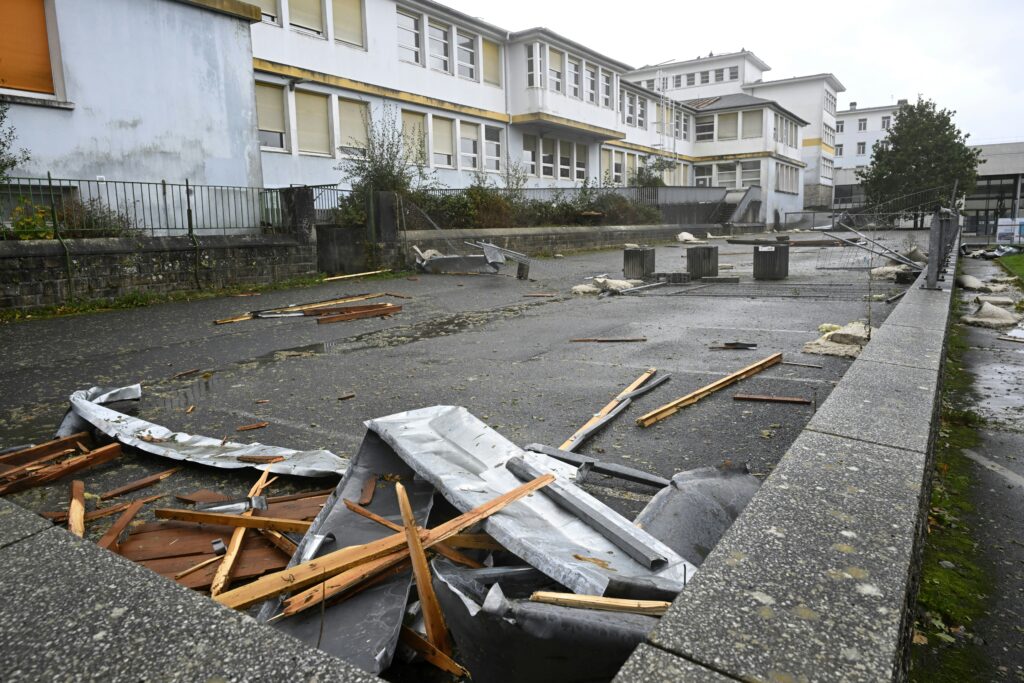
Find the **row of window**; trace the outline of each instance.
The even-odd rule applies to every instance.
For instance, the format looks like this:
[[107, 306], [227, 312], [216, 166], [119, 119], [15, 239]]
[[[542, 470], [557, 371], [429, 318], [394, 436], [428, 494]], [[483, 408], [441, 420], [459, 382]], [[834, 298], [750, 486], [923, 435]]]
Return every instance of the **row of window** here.
[[666, 91], [670, 89], [682, 88], [684, 78], [688, 87], [707, 84], [739, 80], [739, 66], [731, 66], [716, 69], [684, 74], [677, 74], [671, 77], [664, 76], [659, 79], [647, 79], [641, 83], [650, 90]]
[[[337, 98], [337, 107], [331, 107], [331, 95], [297, 89], [294, 93], [295, 121], [295, 148], [301, 153], [333, 156], [335, 148], [340, 147], [341, 153], [349, 155], [360, 154], [367, 148], [367, 131], [368, 111], [366, 102]], [[259, 142], [264, 149], [290, 150], [288, 118], [288, 91], [281, 86], [264, 83], [255, 83]], [[337, 111], [337, 127], [335, 129], [333, 111]], [[332, 138], [338, 141], [332, 145]]]
[[750, 111], [700, 115], [695, 118], [695, 138], [696, 142], [707, 141], [724, 141], [735, 140], [741, 137], [745, 139], [752, 138], [759, 138], [763, 136], [763, 115], [762, 110], [748, 110]]
[[[500, 45], [463, 28], [421, 13], [399, 7], [397, 11], [397, 34], [399, 57], [402, 61], [428, 67], [433, 70], [471, 80], [497, 86], [502, 85], [502, 62]], [[424, 50], [424, 27], [426, 44]]]
[[[862, 132], [868, 130], [868, 118], [857, 118], [857, 131]], [[881, 117], [881, 130], [889, 130], [891, 126], [891, 116], [886, 115]], [[845, 120], [836, 120], [836, 133], [843, 133], [845, 129]]]
[[588, 145], [551, 138], [540, 138], [536, 135], [526, 134], [523, 138], [522, 161], [524, 171], [529, 175], [544, 178], [557, 178], [567, 180], [584, 181], [587, 177], [589, 150]]
[[[503, 127], [486, 125], [409, 110], [402, 110], [401, 117], [403, 136], [407, 144], [414, 144], [419, 148], [413, 157], [425, 166], [429, 163], [426, 149], [430, 150], [429, 160], [432, 167], [472, 170], [502, 171]], [[459, 143], [456, 151], [456, 139]]]
[[836, 131], [831, 127], [827, 124], [823, 124], [823, 141], [825, 145], [831, 146], [835, 146], [835, 135]]
[[837, 110], [837, 102], [835, 94], [832, 93], [826, 90], [825, 93], [825, 101], [824, 108], [827, 113], [831, 114], [835, 114]]
[[[694, 166], [695, 185], [699, 187], [708, 187], [712, 186], [728, 188], [737, 188], [748, 187], [761, 184], [761, 161], [735, 162]], [[717, 182], [713, 175], [717, 173]]]
[[[856, 142], [856, 155], [862, 155], [866, 154], [866, 142]], [[840, 143], [835, 145], [835, 157], [842, 157], [844, 154], [844, 144]]]
[[282, 5], [287, 4], [288, 22], [291, 27], [323, 37], [327, 37], [327, 12], [331, 14], [330, 26], [333, 30], [333, 39], [360, 47], [365, 47], [365, 34], [363, 0], [255, 0], [254, 4], [260, 7], [264, 22], [281, 25]]
[[615, 74], [597, 65], [589, 63], [578, 57], [552, 47], [544, 43], [528, 43], [526, 47], [527, 87], [544, 88], [592, 104], [611, 109], [615, 106], [612, 95], [615, 79]]
[[776, 113], [774, 116], [774, 133], [773, 138], [775, 142], [780, 142], [787, 146], [797, 147], [799, 142], [798, 127], [795, 121]]
[[794, 193], [799, 193], [799, 170], [797, 167], [781, 163], [776, 163], [776, 190], [781, 192]]
[[820, 178], [832, 180], [834, 173], [834, 163], [832, 159], [822, 157], [820, 161]]

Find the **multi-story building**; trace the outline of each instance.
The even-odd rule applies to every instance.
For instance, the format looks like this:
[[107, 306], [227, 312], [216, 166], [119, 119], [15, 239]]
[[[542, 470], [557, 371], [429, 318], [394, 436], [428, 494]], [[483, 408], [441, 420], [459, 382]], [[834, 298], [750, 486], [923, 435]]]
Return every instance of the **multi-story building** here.
[[825, 207], [831, 205], [835, 159], [836, 113], [837, 94], [846, 90], [834, 75], [826, 73], [776, 80], [764, 80], [764, 75], [771, 67], [750, 51], [742, 51], [642, 67], [628, 74], [628, 78], [673, 99], [690, 100], [734, 94], [746, 94], [774, 102], [806, 122], [802, 137], [799, 158], [803, 162], [802, 181], [803, 203], [806, 207]]
[[834, 207], [848, 208], [862, 204], [865, 200], [863, 190], [856, 176], [856, 171], [871, 165], [874, 144], [885, 139], [900, 107], [908, 102], [904, 99], [900, 99], [893, 105], [858, 108], [857, 101], [850, 102], [848, 109], [836, 113], [835, 178]]
[[[15, 173], [144, 180], [269, 186], [344, 183], [346, 160], [365, 153], [373, 128], [392, 120], [415, 150], [415, 160], [442, 185], [463, 188], [482, 176], [500, 185], [509, 171], [525, 175], [527, 185], [553, 187], [632, 183], [642, 167], [660, 159], [667, 184], [759, 188], [762, 220], [802, 208], [806, 118], [772, 99], [740, 94], [674, 97], [635, 83], [628, 65], [542, 27], [513, 33], [430, 0], [113, 0], [123, 20], [111, 25], [73, 0], [9, 0], [26, 18], [19, 30], [41, 55], [29, 70], [46, 71], [54, 81], [40, 92], [32, 79], [7, 83], [0, 96], [13, 104], [11, 119], [34, 159]], [[7, 79], [20, 50], [0, 45], [0, 78]], [[740, 68], [746, 80], [757, 79], [760, 61], [751, 55]], [[47, 47], [39, 48], [39, 32], [46, 33]]]

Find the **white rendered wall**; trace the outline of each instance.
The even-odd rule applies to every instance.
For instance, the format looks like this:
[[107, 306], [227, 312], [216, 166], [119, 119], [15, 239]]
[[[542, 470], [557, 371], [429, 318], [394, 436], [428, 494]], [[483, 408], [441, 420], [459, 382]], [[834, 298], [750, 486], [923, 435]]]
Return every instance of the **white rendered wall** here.
[[[893, 108], [845, 111], [837, 114], [837, 119], [844, 121], [844, 133], [837, 133], [837, 144], [843, 144], [843, 156], [835, 159], [836, 167], [851, 168], [870, 165], [873, 145], [880, 140], [884, 139], [888, 134], [887, 130], [882, 129], [882, 116], [890, 116], [890, 124], [894, 122], [898, 107]], [[864, 132], [858, 130], [858, 119], [867, 119], [867, 128]], [[865, 154], [857, 154], [857, 145], [860, 141], [865, 143]]]
[[12, 175], [43, 176], [49, 171], [58, 178], [157, 181], [252, 186], [262, 186], [256, 124], [249, 23], [171, 0], [104, 0], [102, 4], [80, 0], [52, 0], [67, 100], [75, 105], [70, 110], [12, 103], [8, 120], [17, 130], [17, 145], [30, 149], [32, 160], [14, 169]]

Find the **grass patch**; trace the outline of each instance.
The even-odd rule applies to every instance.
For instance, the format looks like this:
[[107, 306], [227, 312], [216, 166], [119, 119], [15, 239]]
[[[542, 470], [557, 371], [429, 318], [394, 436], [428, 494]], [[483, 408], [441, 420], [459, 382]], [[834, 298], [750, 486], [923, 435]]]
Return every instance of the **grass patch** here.
[[1003, 267], [1007, 272], [1017, 277], [1022, 282], [1024, 282], [1024, 254], [1015, 254], [1006, 256], [997, 259], [997, 263]]
[[[28, 310], [0, 310], [0, 324], [29, 320], [54, 318], [136, 308], [167, 302], [203, 300], [248, 292], [266, 292], [289, 289], [300, 289], [312, 287], [323, 283], [324, 275], [300, 277], [262, 285], [236, 285], [220, 288], [197, 290], [188, 290], [165, 293], [133, 292], [114, 299], [73, 299], [63, 304]], [[406, 271], [394, 271], [351, 280], [360, 282], [393, 279], [407, 275]]]
[[[965, 407], [971, 403], [973, 378], [961, 365], [967, 345], [962, 328], [954, 324], [948, 339], [939, 432], [935, 448], [933, 484], [928, 521], [928, 532], [923, 550], [921, 583], [919, 588], [910, 677], [912, 681], [960, 683], [965, 680], [990, 680], [990, 665], [971, 636], [973, 622], [986, 613], [989, 581], [985, 569], [981, 566], [977, 544], [966, 520], [974, 510], [970, 497], [973, 482], [971, 464], [962, 451], [976, 447], [980, 440], [978, 429], [985, 421]], [[960, 302], [955, 298], [952, 313], [954, 318], [959, 317]]]

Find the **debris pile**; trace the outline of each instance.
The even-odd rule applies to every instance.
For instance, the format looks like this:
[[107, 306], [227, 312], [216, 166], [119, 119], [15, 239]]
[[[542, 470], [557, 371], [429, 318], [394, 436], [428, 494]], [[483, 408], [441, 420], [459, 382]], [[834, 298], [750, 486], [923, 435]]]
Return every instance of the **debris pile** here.
[[482, 251], [482, 254], [460, 255], [445, 255], [435, 249], [420, 250], [416, 245], [412, 247], [416, 256], [416, 267], [423, 272], [435, 274], [477, 274], [484, 273], [491, 274], [498, 273], [502, 265], [509, 261], [517, 262], [517, 279], [528, 279], [531, 260], [524, 254], [498, 246], [488, 242], [477, 242], [467, 241], [466, 244]]
[[298, 304], [277, 308], [252, 311], [228, 318], [215, 320], [214, 324], [219, 325], [242, 322], [255, 319], [295, 317], [315, 317], [319, 325], [374, 317], [386, 318], [402, 311], [402, 306], [389, 303], [344, 306], [343, 304], [386, 297], [392, 297], [406, 299], [410, 297], [385, 292], [354, 295], [317, 302]]
[[966, 290], [990, 293], [997, 293], [1007, 291], [1010, 285], [1000, 282], [992, 282], [986, 283], [974, 276], [966, 274], [961, 274], [956, 277], [957, 285]]
[[961, 321], [968, 325], [998, 329], [999, 328], [1015, 326], [1021, 319], [1021, 316], [986, 301], [981, 303], [978, 309], [972, 314], [966, 315], [961, 317]]
[[827, 323], [819, 326], [818, 330], [821, 336], [814, 340], [806, 343], [802, 349], [804, 353], [854, 358], [858, 356], [861, 350], [869, 341], [873, 329], [869, 328], [864, 322], [854, 321], [844, 326], [840, 326]]

